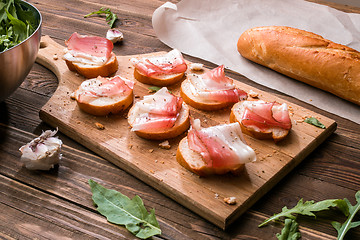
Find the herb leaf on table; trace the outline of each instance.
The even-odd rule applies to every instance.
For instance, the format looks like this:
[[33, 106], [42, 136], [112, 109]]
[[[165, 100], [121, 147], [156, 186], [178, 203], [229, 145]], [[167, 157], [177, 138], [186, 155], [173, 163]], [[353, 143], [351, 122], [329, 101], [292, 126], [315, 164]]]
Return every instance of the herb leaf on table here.
[[130, 199], [126, 196], [115, 190], [108, 189], [97, 183], [91, 179], [89, 179], [89, 183], [91, 190], [93, 194], [92, 198], [99, 212], [106, 217], [109, 222], [122, 225], [125, 225], [126, 228], [137, 237], [144, 239], [151, 237], [151, 236], [161, 234], [161, 230], [159, 224], [156, 219], [154, 208], [148, 213], [140, 197], [136, 196], [132, 199]]
[[86, 18], [96, 14], [98, 15], [105, 14], [107, 24], [111, 27], [109, 28], [113, 28], [113, 26], [115, 22], [118, 18], [116, 14], [112, 12], [110, 8], [105, 8], [103, 7], [99, 9], [101, 10], [95, 11], [84, 16], [84, 18]]
[[276, 236], [278, 239], [279, 240], [296, 240], [300, 238], [301, 236], [300, 232], [298, 230], [298, 224], [295, 220], [287, 218], [286, 220], [285, 218], [285, 224], [281, 232], [281, 234], [277, 233]]
[[321, 211], [330, 209], [330, 207], [338, 207], [345, 214], [345, 216], [348, 211], [345, 201], [341, 199], [336, 199], [324, 200], [319, 202], [309, 201], [303, 202], [303, 199], [300, 199], [296, 206], [292, 209], [288, 209], [286, 206], [282, 208], [282, 212], [275, 215], [267, 219], [257, 227], [261, 227], [274, 220], [278, 220], [282, 217], [284, 217], [292, 219], [296, 219], [296, 216], [292, 215], [294, 214], [298, 214], [316, 217], [314, 213], [313, 212]]
[[314, 117], [309, 117], [311, 118], [307, 118], [303, 121], [309, 124], [313, 125], [317, 127], [325, 129], [326, 128], [325, 125], [322, 124], [318, 119]]
[[358, 203], [353, 206], [351, 204], [348, 199], [345, 198], [344, 201], [345, 202], [348, 209], [348, 214], [344, 214], [348, 217], [346, 221], [342, 224], [336, 221], [332, 222], [333, 227], [337, 230], [338, 234], [338, 240], [342, 240], [347, 232], [349, 230], [358, 226], [360, 226], [360, 221], [352, 222], [353, 219], [357, 213], [360, 209], [360, 191], [358, 191], [355, 195], [355, 197], [357, 202]]

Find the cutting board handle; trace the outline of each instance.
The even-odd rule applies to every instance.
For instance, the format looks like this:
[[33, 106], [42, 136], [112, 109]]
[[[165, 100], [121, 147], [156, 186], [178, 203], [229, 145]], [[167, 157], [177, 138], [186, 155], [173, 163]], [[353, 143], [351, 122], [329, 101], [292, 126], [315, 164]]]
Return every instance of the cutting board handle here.
[[40, 43], [40, 47], [36, 60], [37, 63], [45, 67], [51, 71], [55, 74], [59, 82], [60, 83], [61, 83], [61, 79], [64, 72], [69, 70], [68, 69], [65, 62], [62, 58], [64, 52], [63, 50], [66, 46], [62, 46], [56, 42], [47, 35], [43, 36], [42, 37]]

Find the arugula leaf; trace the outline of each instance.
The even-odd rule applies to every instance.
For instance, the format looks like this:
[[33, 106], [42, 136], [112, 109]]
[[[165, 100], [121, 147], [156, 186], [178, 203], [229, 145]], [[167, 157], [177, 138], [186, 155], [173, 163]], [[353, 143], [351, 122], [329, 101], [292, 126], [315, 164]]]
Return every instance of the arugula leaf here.
[[285, 225], [281, 232], [281, 234], [277, 233], [276, 236], [279, 240], [296, 240], [300, 238], [301, 236], [300, 232], [298, 230], [298, 224], [295, 220], [291, 219], [285, 219]]
[[358, 226], [360, 226], [360, 221], [354, 222], [352, 222], [352, 221], [356, 214], [360, 209], [360, 191], [358, 191], [355, 195], [355, 197], [357, 202], [358, 203], [353, 206], [351, 204], [348, 199], [345, 198], [344, 200], [346, 204], [349, 211], [348, 214], [344, 214], [349, 217], [347, 219], [342, 225], [341, 223], [334, 221], [333, 223], [332, 221], [332, 226], [337, 230], [338, 234], [337, 240], [343, 240], [345, 235], [347, 232], [349, 230]]
[[18, 44], [26, 39], [34, 32], [37, 27], [39, 23], [36, 17], [36, 13], [28, 9], [18, 0], [0, 0], [0, 52], [4, 51]]
[[292, 214], [298, 214], [316, 217], [316, 215], [312, 212], [327, 210], [331, 207], [337, 207], [346, 214], [348, 210], [346, 207], [346, 204], [344, 200], [340, 199], [336, 199], [324, 200], [316, 203], [312, 200], [313, 201], [307, 201], [303, 204], [303, 199], [300, 199], [296, 206], [292, 209], [288, 209], [286, 206], [282, 208], [282, 212], [275, 215], [267, 219], [257, 227], [261, 227], [273, 220], [278, 220], [282, 217], [286, 217], [292, 219], [296, 219], [296, 217]]
[[156, 92], [160, 90], [162, 88], [155, 86], [150, 86], [149, 88], [148, 86], [149, 92]]
[[303, 121], [305, 122], [313, 125], [317, 127], [325, 129], [326, 128], [325, 125], [324, 125], [317, 119], [313, 117], [309, 117], [311, 118], [307, 118]]
[[105, 14], [107, 23], [112, 29], [115, 22], [118, 18], [116, 14], [111, 12], [110, 8], [106, 8], [102, 7], [100, 10], [90, 13], [84, 16], [84, 18], [90, 17], [91, 16], [95, 14], [99, 15], [104, 14]]
[[92, 198], [99, 212], [106, 217], [109, 222], [121, 225], [125, 225], [126, 228], [137, 237], [144, 239], [151, 237], [151, 236], [161, 234], [161, 230], [159, 224], [156, 219], [154, 208], [148, 213], [140, 197], [136, 196], [132, 199], [130, 199], [126, 196], [117, 191], [108, 189], [102, 186], [91, 179], [88, 180], [91, 190], [93, 194]]

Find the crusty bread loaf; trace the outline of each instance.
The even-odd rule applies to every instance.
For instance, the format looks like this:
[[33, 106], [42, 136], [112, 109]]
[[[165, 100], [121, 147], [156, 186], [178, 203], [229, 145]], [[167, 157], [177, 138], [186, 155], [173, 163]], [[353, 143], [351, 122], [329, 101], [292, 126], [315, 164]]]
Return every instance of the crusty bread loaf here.
[[[159, 140], [163, 140], [172, 138], [176, 137], [184, 132], [188, 129], [190, 125], [189, 114], [189, 107], [184, 103], [182, 103], [182, 107], [179, 113], [179, 115], [173, 127], [168, 129], [158, 130], [148, 129], [135, 131], [136, 134], [140, 137], [147, 139]], [[128, 123], [132, 128], [135, 121], [138, 116], [138, 111], [137, 113], [135, 109], [135, 105], [129, 110], [128, 117]]]
[[68, 60], [65, 60], [66, 63], [70, 71], [75, 71], [87, 78], [94, 78], [100, 76], [104, 77], [108, 77], [114, 73], [118, 70], [118, 62], [115, 54], [111, 52], [111, 56], [107, 62], [103, 65], [95, 65], [76, 63], [72, 62]]
[[159, 87], [168, 86], [172, 85], [180, 81], [184, 78], [185, 73], [168, 74], [156, 75], [150, 77], [145, 75], [141, 73], [135, 68], [134, 71], [134, 77], [140, 82], [145, 84], [159, 86]]
[[211, 168], [207, 166], [202, 157], [200, 153], [194, 151], [189, 148], [187, 136], [180, 141], [177, 151], [176, 158], [179, 164], [190, 171], [200, 176], [206, 176], [216, 174], [224, 174], [230, 172], [235, 175], [239, 175], [243, 170], [244, 168], [244, 164], [240, 164], [233, 168], [234, 169], [222, 168]]
[[290, 77], [332, 93], [344, 99], [360, 105], [360, 53], [353, 49], [343, 45], [337, 44], [318, 35], [310, 32], [293, 28], [281, 26], [269, 26], [267, 27], [258, 27], [247, 30], [240, 37], [237, 44], [238, 51], [244, 57], [259, 64], [263, 65]]
[[184, 101], [185, 102], [191, 106], [197, 109], [208, 111], [212, 111], [222, 109], [226, 107], [230, 106], [234, 104], [233, 102], [226, 102], [210, 101], [206, 101], [202, 99], [195, 97], [190, 88], [190, 84], [191, 84], [190, 80], [187, 79], [182, 82], [181, 87], [180, 95]]
[[242, 132], [257, 139], [272, 139], [276, 142], [278, 142], [284, 139], [288, 134], [290, 130], [288, 130], [277, 127], [270, 128], [266, 131], [259, 131], [256, 127], [252, 126], [245, 126], [242, 122], [242, 117], [245, 109], [243, 105], [243, 102], [238, 102], [232, 107], [230, 115], [230, 121], [231, 123], [238, 122], [240, 125]]

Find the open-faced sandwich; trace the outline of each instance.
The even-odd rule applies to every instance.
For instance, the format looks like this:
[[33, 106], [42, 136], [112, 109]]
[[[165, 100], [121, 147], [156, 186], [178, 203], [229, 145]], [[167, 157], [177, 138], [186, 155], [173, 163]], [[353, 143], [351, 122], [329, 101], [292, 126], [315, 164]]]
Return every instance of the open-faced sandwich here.
[[291, 120], [289, 114], [288, 107], [286, 103], [281, 104], [276, 102], [267, 102], [260, 100], [256, 101], [246, 101], [240, 102], [234, 105], [231, 111], [230, 120], [232, 122], [239, 122], [243, 133], [247, 134], [254, 137], [258, 139], [272, 139], [277, 142], [285, 138], [288, 134], [292, 126]]
[[67, 47], [64, 51], [65, 51], [63, 58], [68, 66], [69, 70], [77, 72], [87, 78], [94, 78], [100, 76], [107, 77], [114, 73], [118, 70], [118, 62], [115, 54], [112, 52], [113, 48], [113, 43], [109, 40], [105, 38], [96, 36], [79, 35], [75, 31], [65, 43]]
[[181, 87], [181, 96], [187, 104], [197, 109], [204, 110], [216, 110], [224, 108], [232, 105], [240, 100], [244, 100], [247, 99], [247, 93], [244, 91], [237, 88], [233, 82], [233, 80], [225, 76], [224, 66], [222, 65], [218, 67], [200, 75], [198, 74], [187, 74], [187, 79], [182, 82]]
[[110, 78], [106, 78], [99, 76], [96, 78], [86, 80], [82, 82], [78, 89], [74, 92], [74, 96], [80, 109], [90, 114], [100, 116], [107, 115], [111, 113], [115, 114], [120, 112], [129, 107], [133, 101], [133, 92], [134, 82], [130, 80], [124, 78], [117, 75], [117, 76]]
[[242, 172], [245, 163], [251, 162], [256, 160], [256, 155], [253, 149], [246, 144], [242, 134], [239, 123], [224, 124], [206, 128], [201, 128], [199, 119], [193, 120], [193, 122], [187, 136], [180, 141], [177, 152], [176, 159], [182, 166], [200, 176], [206, 176], [214, 174], [224, 174], [230, 172], [236, 175]]
[[133, 105], [128, 114], [128, 121], [134, 132], [139, 136], [147, 139], [162, 140], [176, 137], [186, 131], [189, 127], [189, 107], [184, 103], [180, 97], [177, 97], [170, 93], [166, 87], [164, 87], [152, 95], [144, 96], [143, 100], [140, 101]]
[[140, 82], [151, 85], [160, 86], [167, 86], [172, 85], [178, 82], [184, 78], [185, 73], [187, 69], [187, 65], [180, 51], [175, 49], [163, 55], [159, 55], [148, 57], [144, 57], [140, 59], [132, 58], [131, 61], [135, 68], [134, 71], [134, 77]]

